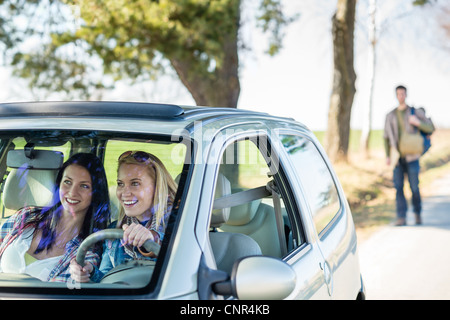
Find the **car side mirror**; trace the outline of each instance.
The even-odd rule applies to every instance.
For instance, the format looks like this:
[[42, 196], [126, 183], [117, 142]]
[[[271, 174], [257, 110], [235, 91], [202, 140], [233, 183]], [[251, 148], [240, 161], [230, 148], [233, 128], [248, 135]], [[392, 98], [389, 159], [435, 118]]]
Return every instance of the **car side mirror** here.
[[296, 275], [292, 267], [283, 261], [272, 257], [264, 256], [252, 256], [237, 260], [234, 264], [230, 280], [215, 283], [213, 290], [216, 294], [225, 295], [231, 295], [242, 300], [280, 300], [285, 298], [291, 294], [295, 287], [296, 283]]

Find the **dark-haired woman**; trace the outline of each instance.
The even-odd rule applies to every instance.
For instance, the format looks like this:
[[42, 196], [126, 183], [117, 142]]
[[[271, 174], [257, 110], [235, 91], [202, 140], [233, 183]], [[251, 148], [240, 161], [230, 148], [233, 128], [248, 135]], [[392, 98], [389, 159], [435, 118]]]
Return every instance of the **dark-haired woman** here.
[[[69, 267], [70, 262], [76, 255], [79, 245], [89, 234], [106, 228], [110, 222], [110, 213], [108, 188], [103, 164], [95, 155], [88, 153], [78, 153], [67, 160], [59, 171], [56, 179], [55, 190], [51, 204], [47, 207], [26, 207], [19, 210], [4, 223], [0, 231], [0, 271], [7, 273], [22, 273], [30, 275], [43, 281], [67, 282], [70, 278]], [[99, 263], [101, 254], [100, 247], [96, 247], [87, 253], [86, 260], [95, 265]]]

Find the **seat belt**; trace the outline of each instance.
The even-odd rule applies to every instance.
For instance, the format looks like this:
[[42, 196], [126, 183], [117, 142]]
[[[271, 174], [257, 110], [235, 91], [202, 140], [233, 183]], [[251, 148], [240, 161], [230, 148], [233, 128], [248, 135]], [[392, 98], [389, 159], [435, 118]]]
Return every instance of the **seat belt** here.
[[274, 204], [275, 216], [277, 227], [278, 235], [280, 243], [280, 248], [282, 256], [285, 256], [287, 253], [287, 249], [285, 232], [284, 227], [284, 222], [281, 209], [281, 203], [280, 198], [281, 198], [277, 188], [273, 180], [272, 180], [267, 184], [267, 188], [272, 194], [272, 196]]
[[267, 190], [266, 186], [262, 186], [257, 188], [247, 190], [232, 194], [221, 197], [214, 200], [213, 209], [222, 209], [236, 206], [240, 205], [259, 199], [272, 195], [271, 194], [270, 190]]
[[277, 231], [280, 244], [280, 249], [283, 257], [287, 254], [287, 249], [285, 232], [284, 227], [284, 222], [281, 209], [281, 198], [277, 188], [275, 185], [273, 180], [270, 180], [267, 185], [256, 188], [243, 191], [233, 194], [228, 195], [214, 200], [213, 209], [222, 209], [236, 206], [269, 196], [271, 195], [273, 199], [275, 215], [275, 218], [277, 226]]

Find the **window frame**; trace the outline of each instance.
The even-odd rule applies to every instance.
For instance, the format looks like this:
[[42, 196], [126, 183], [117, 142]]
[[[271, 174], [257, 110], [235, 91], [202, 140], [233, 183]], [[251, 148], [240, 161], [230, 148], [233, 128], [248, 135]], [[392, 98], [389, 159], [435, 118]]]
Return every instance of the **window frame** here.
[[[293, 256], [298, 256], [299, 252], [307, 251], [311, 250], [307, 240], [302, 214], [298, 211], [297, 200], [292, 190], [289, 186], [286, 171], [285, 173], [284, 164], [279, 160], [281, 159], [275, 137], [266, 129], [242, 130], [240, 132], [227, 138], [223, 143], [220, 150], [218, 159], [222, 159], [226, 149], [233, 144], [242, 141], [250, 140], [258, 150], [260, 154], [264, 159], [269, 171], [272, 167], [267, 163], [270, 161], [278, 163], [276, 173], [270, 172], [280, 193], [281, 198], [284, 203], [294, 239], [298, 241], [297, 246], [280, 259], [288, 260]], [[218, 163], [215, 173], [216, 177], [219, 173], [221, 163]], [[214, 256], [211, 251], [211, 256]]]
[[[104, 162], [107, 144], [109, 140], [119, 139], [124, 140], [143, 140], [151, 141], [166, 142], [172, 144], [179, 143], [185, 145], [186, 149], [184, 163], [179, 174], [180, 178], [173, 208], [166, 229], [167, 237], [164, 237], [159, 255], [149, 282], [144, 287], [113, 287], [88, 285], [72, 286], [68, 283], [59, 283], [43, 282], [36, 285], [32, 282], [22, 282], [18, 281], [16, 285], [6, 286], [0, 286], [0, 292], [3, 296], [40, 297], [48, 298], [78, 296], [98, 296], [104, 298], [111, 296], [128, 296], [145, 295], [150, 298], [157, 296], [164, 278], [166, 268], [173, 246], [173, 242], [176, 235], [180, 219], [183, 212], [186, 194], [189, 184], [189, 178], [195, 165], [186, 159], [193, 159], [194, 141], [186, 136], [177, 136], [175, 140], [173, 135], [145, 133], [134, 133], [119, 131], [104, 131], [84, 129], [47, 129], [33, 129], [33, 131], [47, 132], [54, 131], [62, 132], [71, 131], [79, 133], [93, 133], [95, 137], [87, 147]], [[30, 130], [20, 129], [0, 131], [1, 140], [0, 145], [0, 162], [5, 164], [5, 172], [7, 171], [6, 162], [6, 154], [14, 137], [21, 136]], [[65, 160], [73, 154], [81, 151], [72, 143], [78, 138], [74, 137], [67, 156], [65, 153]], [[7, 140], [3, 137], [12, 137]], [[2, 189], [0, 196], [4, 193]]]

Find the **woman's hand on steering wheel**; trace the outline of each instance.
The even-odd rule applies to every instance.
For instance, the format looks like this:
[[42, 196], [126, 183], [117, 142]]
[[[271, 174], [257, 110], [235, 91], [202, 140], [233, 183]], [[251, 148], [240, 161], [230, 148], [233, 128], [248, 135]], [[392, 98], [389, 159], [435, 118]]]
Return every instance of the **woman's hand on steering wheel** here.
[[[79, 277], [80, 281], [82, 275], [85, 281], [85, 276], [93, 270], [91, 267], [87, 266], [87, 269], [81, 268], [86, 265], [85, 259], [87, 251], [96, 243], [103, 240], [108, 239], [124, 239], [124, 235], [125, 231], [121, 229], [103, 229], [105, 230], [98, 231], [88, 236], [80, 245], [76, 256], [76, 260], [73, 265], [73, 269], [74, 277], [81, 276]], [[158, 256], [160, 249], [161, 245], [153, 240], [159, 235], [155, 232], [152, 235], [152, 231], [147, 230], [151, 235], [147, 239], [142, 245], [147, 252], [152, 253], [156, 256]], [[124, 227], [128, 230], [130, 227]], [[130, 232], [134, 229], [133, 228], [128, 231]]]
[[86, 264], [82, 267], [76, 262], [75, 258], [71, 260], [69, 268], [70, 274], [71, 274], [71, 278], [76, 281], [82, 283], [89, 282], [90, 280], [90, 275], [94, 268], [92, 264], [90, 262], [86, 262]]
[[121, 228], [125, 231], [124, 232], [123, 238], [124, 244], [130, 244], [134, 246], [139, 247], [143, 246], [144, 244], [147, 240], [152, 240], [153, 242], [154, 238], [153, 235], [150, 230], [141, 225], [141, 224], [132, 223], [129, 225], [124, 224]]

